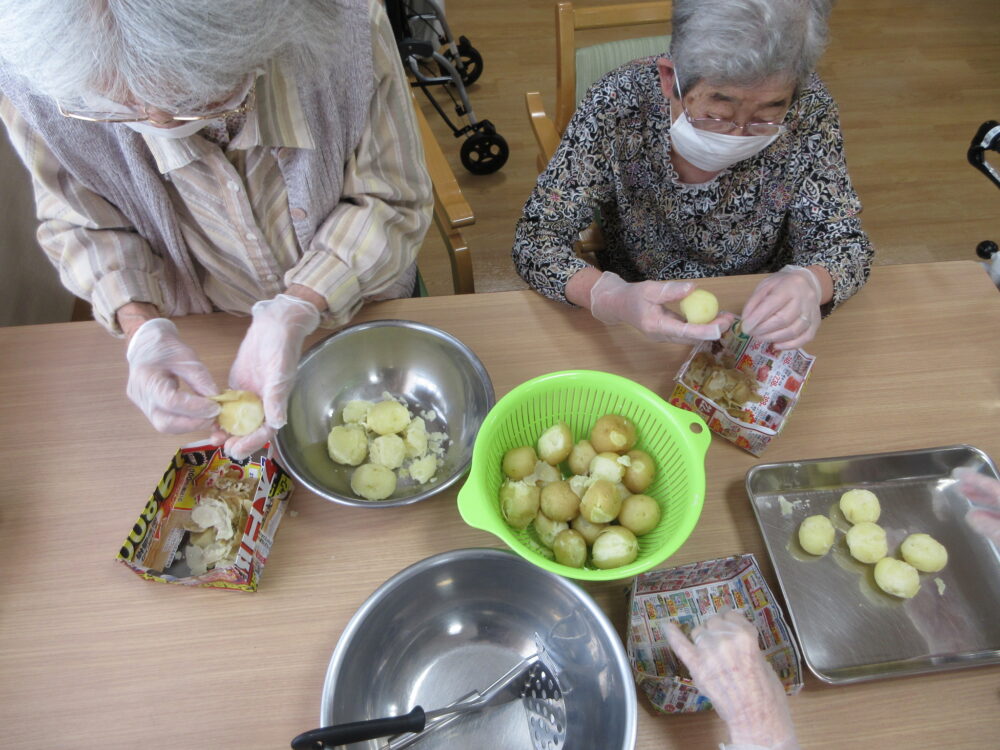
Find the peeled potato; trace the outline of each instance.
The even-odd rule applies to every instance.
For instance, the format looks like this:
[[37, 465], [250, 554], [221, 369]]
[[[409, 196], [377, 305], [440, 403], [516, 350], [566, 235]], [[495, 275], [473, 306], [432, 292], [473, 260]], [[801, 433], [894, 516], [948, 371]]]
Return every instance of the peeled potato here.
[[688, 323], [697, 324], [707, 324], [717, 317], [719, 310], [719, 304], [715, 295], [705, 289], [696, 289], [680, 301], [680, 308]]
[[534, 447], [526, 445], [513, 448], [505, 453], [502, 460], [502, 470], [507, 477], [514, 480], [520, 480], [531, 474], [535, 469], [538, 458]]
[[351, 479], [351, 486], [353, 491], [365, 499], [375, 501], [386, 499], [395, 491], [397, 480], [395, 473], [390, 469], [380, 464], [368, 463], [360, 466], [353, 472]]
[[944, 568], [948, 560], [947, 549], [932, 537], [924, 533], [916, 533], [908, 536], [903, 542], [900, 548], [900, 552], [904, 560], [916, 569], [923, 572], [937, 572]]
[[350, 400], [344, 407], [342, 413], [344, 423], [360, 423], [364, 422], [373, 404], [365, 400]]
[[818, 556], [824, 556], [834, 544], [835, 532], [833, 525], [826, 516], [818, 515], [812, 515], [803, 520], [799, 527], [798, 538], [801, 546], [807, 553]]
[[626, 467], [618, 461], [621, 457], [616, 453], [610, 452], [600, 453], [592, 459], [590, 465], [589, 474], [592, 479], [604, 479], [614, 484], [622, 481], [623, 479]]
[[661, 516], [661, 510], [655, 499], [647, 495], [639, 494], [634, 494], [625, 499], [618, 517], [618, 522], [637, 536], [643, 535], [653, 530], [659, 523]]
[[654, 479], [656, 467], [652, 457], [640, 450], [631, 450], [627, 454], [630, 464], [626, 467], [622, 481], [629, 491], [636, 494], [642, 493], [647, 489]]
[[902, 598], [911, 598], [918, 592], [920, 583], [918, 574], [916, 569], [906, 562], [892, 558], [884, 557], [875, 564], [874, 577], [878, 586], [887, 593]]
[[880, 516], [880, 504], [876, 495], [869, 490], [855, 489], [844, 492], [839, 501], [840, 509], [850, 523], [855, 524], [862, 522], [876, 522]]
[[415, 458], [425, 455], [428, 450], [428, 435], [424, 420], [420, 417], [414, 417], [404, 431], [403, 436], [405, 444], [406, 457]]
[[382, 435], [373, 439], [369, 448], [369, 458], [372, 463], [380, 464], [390, 469], [396, 469], [401, 466], [406, 454], [405, 444], [402, 438], [397, 435]]
[[438, 467], [438, 462], [436, 457], [432, 454], [427, 454], [413, 461], [409, 466], [409, 475], [416, 481], [421, 484], [425, 484], [432, 479]]
[[361, 464], [367, 456], [368, 450], [368, 442], [365, 430], [359, 424], [349, 424], [334, 426], [328, 435], [327, 444], [328, 453], [331, 459], [338, 463], [353, 466]]
[[608, 569], [623, 566], [635, 561], [638, 555], [638, 542], [634, 534], [623, 526], [609, 526], [599, 534], [592, 547], [592, 558], [594, 566], [600, 569]]
[[590, 435], [590, 442], [597, 453], [612, 452], [621, 454], [631, 450], [637, 441], [637, 432], [635, 424], [631, 420], [616, 414], [609, 414], [601, 417], [595, 422]]
[[410, 415], [406, 407], [394, 400], [385, 400], [374, 404], [367, 413], [367, 426], [374, 432], [380, 435], [389, 435], [401, 432], [407, 427], [411, 420]]
[[551, 465], [556, 465], [568, 458], [573, 447], [572, 435], [569, 426], [563, 421], [548, 428], [539, 438], [537, 444], [537, 453], [540, 458]]
[[225, 432], [235, 436], [242, 436], [250, 434], [260, 428], [264, 420], [264, 412], [262, 403], [259, 397], [254, 392], [239, 390], [227, 390], [218, 395], [209, 397], [221, 405], [221, 411], [217, 418], [219, 425]]
[[887, 543], [885, 530], [873, 522], [860, 522], [852, 527], [846, 534], [846, 541], [852, 556], [859, 561], [865, 563], [876, 563], [887, 555]]

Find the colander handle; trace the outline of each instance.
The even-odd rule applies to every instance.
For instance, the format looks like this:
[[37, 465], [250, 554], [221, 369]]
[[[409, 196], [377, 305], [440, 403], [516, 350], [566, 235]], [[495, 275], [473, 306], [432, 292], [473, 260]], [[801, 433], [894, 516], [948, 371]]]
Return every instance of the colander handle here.
[[337, 746], [411, 732], [421, 732], [425, 727], [426, 715], [422, 707], [418, 706], [405, 715], [340, 724], [316, 729], [303, 733], [294, 738], [291, 743], [292, 750], [323, 750], [325, 745]]

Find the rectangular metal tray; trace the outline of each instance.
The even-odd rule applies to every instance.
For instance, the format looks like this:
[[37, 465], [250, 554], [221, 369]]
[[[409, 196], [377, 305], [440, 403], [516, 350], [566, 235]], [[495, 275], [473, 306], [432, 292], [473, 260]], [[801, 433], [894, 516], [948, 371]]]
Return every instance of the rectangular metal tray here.
[[[1000, 662], [1000, 554], [996, 546], [970, 528], [963, 519], [971, 503], [956, 490], [952, 469], [963, 466], [997, 478], [997, 469], [990, 458], [974, 447], [961, 445], [932, 449], [757, 465], [747, 473], [746, 486], [808, 667], [822, 681], [839, 684]], [[926, 532], [942, 543], [949, 552], [949, 564], [939, 573], [921, 573], [921, 590], [910, 600], [901, 600], [882, 592], [874, 582], [872, 565], [859, 564], [849, 554], [843, 535], [850, 526], [838, 509], [840, 494], [854, 488], [869, 489], [878, 496], [883, 510], [878, 522], [887, 532], [890, 555], [898, 555], [898, 546], [909, 533]], [[804, 552], [797, 541], [798, 526], [805, 517], [816, 514], [827, 515], [837, 530], [837, 540], [829, 553], [819, 559]]]

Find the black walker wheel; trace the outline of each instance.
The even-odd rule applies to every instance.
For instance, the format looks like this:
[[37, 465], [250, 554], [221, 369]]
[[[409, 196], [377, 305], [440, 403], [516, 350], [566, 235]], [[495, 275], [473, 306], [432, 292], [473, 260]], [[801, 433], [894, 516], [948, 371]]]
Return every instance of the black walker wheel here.
[[479, 175], [492, 174], [504, 166], [509, 156], [509, 148], [506, 140], [486, 121], [482, 121], [481, 125], [488, 126], [469, 136], [461, 146], [460, 155], [463, 166], [471, 173]]
[[[483, 59], [481, 55], [465, 36], [461, 36], [458, 41], [459, 62], [455, 60], [454, 55], [450, 49], [444, 51], [444, 56], [459, 72], [462, 83], [466, 86], [470, 85], [480, 78], [483, 70]], [[447, 75], [446, 71], [442, 71], [442, 75]]]

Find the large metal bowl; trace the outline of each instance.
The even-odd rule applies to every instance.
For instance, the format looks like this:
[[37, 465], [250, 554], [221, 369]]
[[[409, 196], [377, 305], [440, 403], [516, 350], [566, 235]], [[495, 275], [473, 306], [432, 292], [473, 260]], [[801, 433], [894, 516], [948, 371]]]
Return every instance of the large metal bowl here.
[[[277, 434], [275, 443], [282, 464], [299, 483], [326, 499], [348, 506], [389, 507], [419, 502], [455, 483], [469, 468], [476, 433], [495, 400], [491, 379], [478, 357], [458, 339], [437, 328], [406, 320], [380, 320], [347, 327], [314, 345], [302, 358], [288, 405], [288, 422]], [[340, 423], [340, 410], [350, 399], [381, 401], [384, 392], [405, 399], [412, 414], [424, 416], [429, 431], [447, 432], [446, 450], [434, 479], [422, 486], [409, 479], [400, 481], [394, 494], [384, 501], [371, 501], [358, 497], [349, 486], [353, 467], [337, 465], [327, 455], [326, 439], [332, 425]]]
[[[464, 549], [436, 555], [406, 568], [378, 588], [353, 616], [341, 636], [330, 661], [322, 693], [321, 726], [405, 714], [418, 704], [426, 710], [447, 706], [474, 690], [481, 690], [541, 646], [545, 664], [557, 677], [565, 709], [566, 735], [562, 748], [614, 750], [634, 748], [637, 724], [636, 694], [628, 659], [617, 632], [597, 604], [579, 587], [504, 550]], [[524, 704], [515, 702], [465, 716], [415, 743], [414, 748], [534, 750]], [[376, 750], [382, 740], [348, 746]]]

